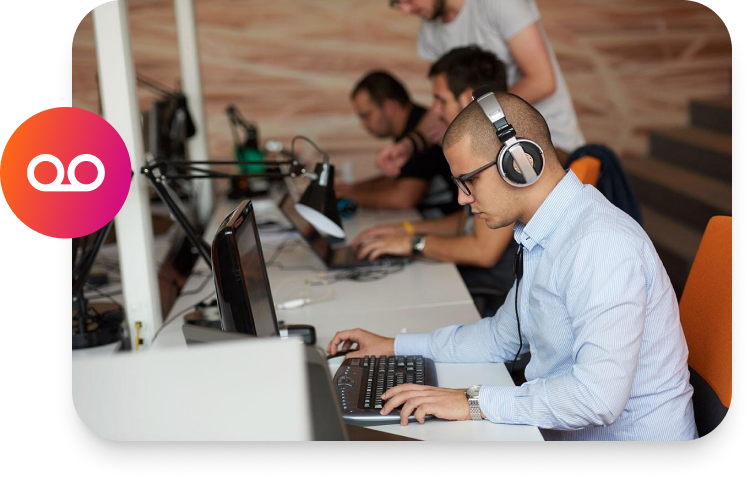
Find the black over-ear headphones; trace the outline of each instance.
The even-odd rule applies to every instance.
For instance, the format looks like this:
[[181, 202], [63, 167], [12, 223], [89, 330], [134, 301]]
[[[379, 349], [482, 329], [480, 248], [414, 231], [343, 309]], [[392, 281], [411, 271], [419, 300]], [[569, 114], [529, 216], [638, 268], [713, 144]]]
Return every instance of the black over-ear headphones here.
[[481, 87], [473, 92], [473, 100], [477, 101], [486, 116], [494, 126], [498, 138], [503, 145], [497, 156], [497, 168], [500, 175], [506, 182], [515, 187], [524, 187], [536, 183], [544, 169], [545, 161], [544, 153], [539, 145], [528, 139], [516, 138], [516, 133], [514, 128], [506, 119], [500, 104], [492, 91], [487, 87]]

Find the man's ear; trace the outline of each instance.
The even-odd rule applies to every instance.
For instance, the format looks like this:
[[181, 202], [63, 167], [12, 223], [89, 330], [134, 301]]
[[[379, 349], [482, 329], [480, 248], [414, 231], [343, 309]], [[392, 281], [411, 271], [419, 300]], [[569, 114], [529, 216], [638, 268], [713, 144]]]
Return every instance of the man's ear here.
[[399, 109], [399, 104], [395, 100], [391, 99], [385, 99], [381, 107], [382, 111], [391, 119]]
[[463, 109], [469, 105], [473, 100], [472, 96], [473, 90], [469, 87], [464, 90], [464, 91], [460, 93], [458, 100], [462, 108]]

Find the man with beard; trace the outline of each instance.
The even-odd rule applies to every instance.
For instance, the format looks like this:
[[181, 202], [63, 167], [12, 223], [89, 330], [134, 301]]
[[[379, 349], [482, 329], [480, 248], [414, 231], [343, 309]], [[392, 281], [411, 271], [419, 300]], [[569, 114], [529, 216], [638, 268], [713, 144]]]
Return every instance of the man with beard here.
[[[361, 207], [384, 209], [404, 209], [417, 207], [425, 217], [433, 218], [459, 211], [460, 207], [455, 201], [457, 189], [451, 179], [451, 174], [440, 147], [435, 145], [413, 155], [399, 168], [396, 178], [384, 176], [350, 185], [336, 184], [337, 196], [352, 199]], [[391, 138], [398, 141], [406, 137], [426, 114], [425, 108], [412, 102], [406, 89], [393, 75], [383, 71], [375, 71], [369, 73], [358, 82], [351, 93], [352, 105], [364, 128], [377, 138]], [[409, 142], [423, 142], [416, 134]]]
[[[512, 226], [497, 230], [489, 229], [484, 222], [477, 222], [467, 209], [441, 218], [411, 223], [390, 224], [374, 227], [363, 232], [353, 241], [354, 245], [362, 245], [358, 256], [373, 259], [384, 254], [406, 256], [413, 254], [412, 245], [422, 246], [418, 254], [423, 257], [457, 264], [464, 281], [469, 288], [491, 288], [503, 294], [510, 289], [514, 281], [512, 265], [517, 245], [513, 238]], [[428, 76], [432, 82], [434, 102], [429, 111], [447, 124], [451, 123], [461, 110], [472, 103], [472, 91], [485, 85], [497, 91], [507, 91], [505, 66], [495, 55], [476, 46], [455, 48], [443, 56], [431, 66]], [[483, 308], [495, 311], [503, 299], [502, 294], [496, 303], [485, 303]]]

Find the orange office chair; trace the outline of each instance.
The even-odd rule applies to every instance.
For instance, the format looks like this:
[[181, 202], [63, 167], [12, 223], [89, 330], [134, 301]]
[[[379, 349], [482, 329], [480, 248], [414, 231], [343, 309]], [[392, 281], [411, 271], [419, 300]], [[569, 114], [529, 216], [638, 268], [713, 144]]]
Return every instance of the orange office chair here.
[[681, 320], [689, 351], [690, 381], [694, 389], [693, 401], [698, 435], [703, 436], [713, 430], [721, 423], [730, 405], [732, 389], [732, 219], [727, 216], [715, 216], [709, 221], [693, 264], [680, 303]]
[[584, 156], [573, 161], [570, 165], [570, 168], [582, 183], [596, 186], [601, 170], [601, 162], [596, 158], [592, 156]]

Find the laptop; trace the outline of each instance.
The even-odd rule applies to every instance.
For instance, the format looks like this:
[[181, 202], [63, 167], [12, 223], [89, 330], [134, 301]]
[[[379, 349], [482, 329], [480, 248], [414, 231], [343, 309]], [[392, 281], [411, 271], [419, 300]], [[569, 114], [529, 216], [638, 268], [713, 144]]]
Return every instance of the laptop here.
[[407, 264], [410, 258], [395, 256], [382, 256], [374, 260], [362, 259], [357, 259], [357, 249], [347, 246], [332, 247], [328, 240], [324, 237], [308, 222], [297, 212], [294, 201], [290, 195], [286, 194], [279, 203], [280, 210], [297, 231], [306, 241], [315, 253], [329, 269], [343, 269], [363, 267], [384, 267]]

